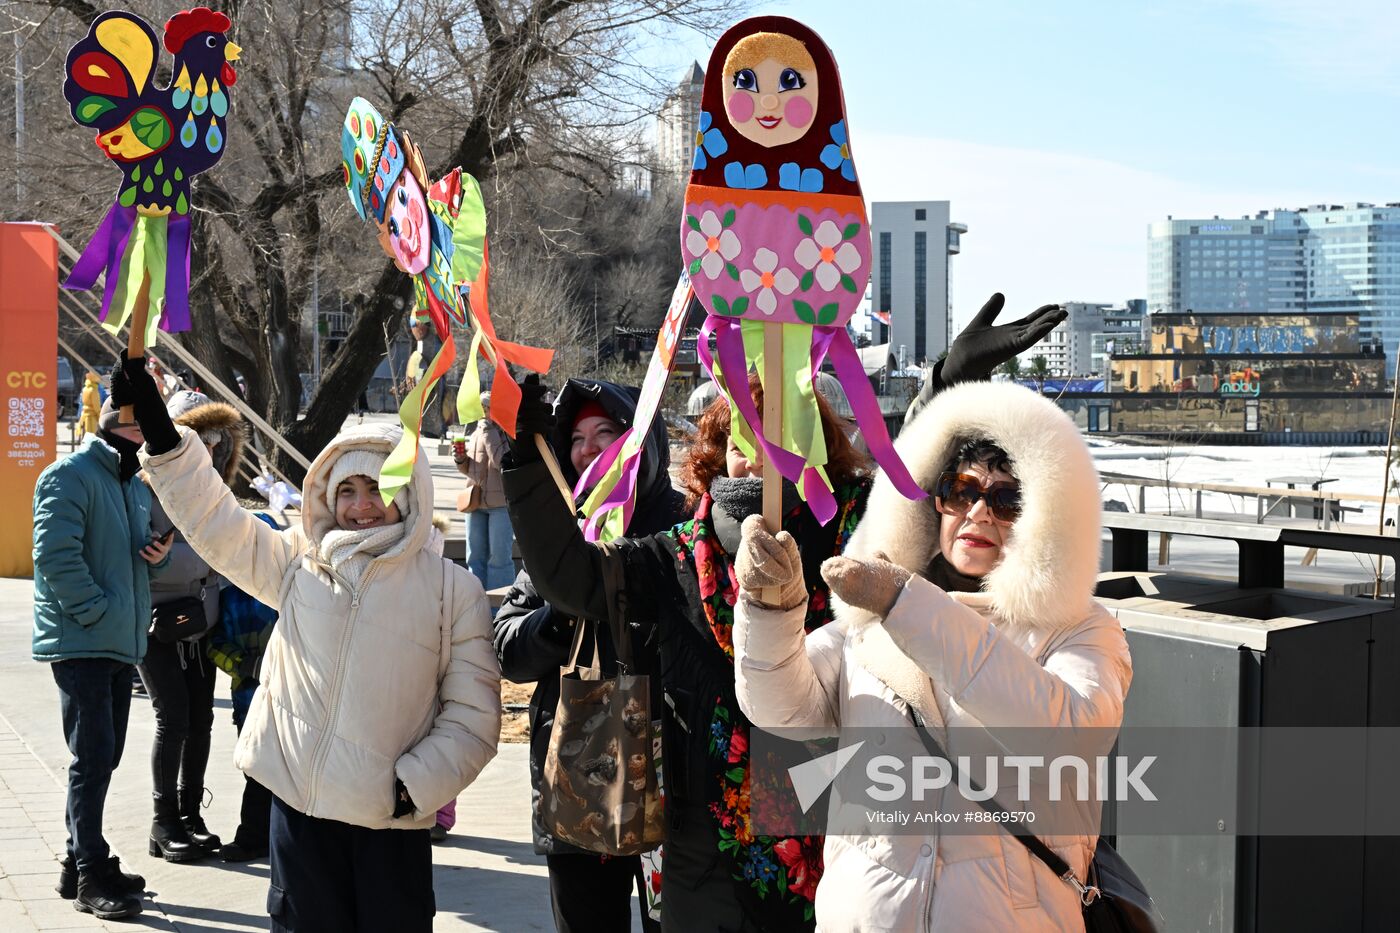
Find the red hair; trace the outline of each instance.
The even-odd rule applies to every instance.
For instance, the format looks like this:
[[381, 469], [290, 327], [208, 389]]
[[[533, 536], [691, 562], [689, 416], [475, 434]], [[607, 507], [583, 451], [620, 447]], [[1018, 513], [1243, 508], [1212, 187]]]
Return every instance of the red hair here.
[[206, 7], [197, 7], [190, 10], [178, 12], [165, 23], [163, 45], [171, 54], [178, 54], [187, 40], [197, 34], [205, 32], [226, 33], [231, 27], [231, 20], [226, 14], [214, 11]]
[[[697, 425], [697, 433], [680, 471], [679, 481], [686, 496], [686, 507], [693, 510], [706, 493], [715, 477], [727, 474], [727, 451], [731, 420], [729, 406], [723, 396], [719, 396], [706, 408]], [[866, 470], [870, 461], [849, 442], [841, 422], [818, 391], [816, 397], [828, 454], [827, 474], [834, 487], [849, 482]], [[749, 382], [750, 391], [759, 411], [763, 406], [763, 390], [758, 375], [751, 372]]]

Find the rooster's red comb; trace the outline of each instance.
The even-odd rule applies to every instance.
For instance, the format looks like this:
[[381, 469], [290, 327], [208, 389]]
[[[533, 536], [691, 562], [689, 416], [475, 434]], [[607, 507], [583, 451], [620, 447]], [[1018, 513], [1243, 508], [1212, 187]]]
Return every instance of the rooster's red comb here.
[[178, 54], [188, 38], [202, 32], [226, 33], [231, 27], [231, 20], [226, 14], [214, 11], [206, 7], [197, 7], [190, 10], [180, 12], [169, 19], [165, 25], [163, 44], [170, 53]]

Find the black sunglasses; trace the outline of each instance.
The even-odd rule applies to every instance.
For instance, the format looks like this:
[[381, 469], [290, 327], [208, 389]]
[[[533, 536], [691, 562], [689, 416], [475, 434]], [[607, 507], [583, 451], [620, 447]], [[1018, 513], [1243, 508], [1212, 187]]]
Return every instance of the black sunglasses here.
[[1020, 486], [1011, 482], [1000, 482], [984, 488], [976, 476], [953, 472], [944, 472], [939, 477], [935, 492], [938, 511], [959, 516], [965, 515], [981, 500], [985, 501], [992, 516], [998, 523], [1011, 524], [1019, 517], [1021, 510]]

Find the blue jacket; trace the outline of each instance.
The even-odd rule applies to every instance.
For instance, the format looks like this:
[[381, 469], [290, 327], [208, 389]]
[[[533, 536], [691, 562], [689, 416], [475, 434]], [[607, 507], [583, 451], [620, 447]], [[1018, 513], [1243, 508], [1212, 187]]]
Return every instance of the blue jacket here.
[[48, 466], [37, 480], [34, 496], [34, 621], [32, 652], [36, 661], [49, 662], [74, 658], [108, 658], [134, 664], [143, 660], [151, 619], [149, 575], [164, 567], [165, 560], [152, 568], [139, 554], [150, 541], [151, 491], [138, 476], [122, 484], [118, 474], [118, 453], [97, 438], [89, 438], [77, 452]]

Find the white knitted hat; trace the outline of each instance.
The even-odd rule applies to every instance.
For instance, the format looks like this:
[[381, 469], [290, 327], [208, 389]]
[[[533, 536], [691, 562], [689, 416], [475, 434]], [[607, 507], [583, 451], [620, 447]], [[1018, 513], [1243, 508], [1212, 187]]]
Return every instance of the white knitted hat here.
[[[334, 516], [336, 504], [336, 491], [341, 482], [350, 476], [363, 475], [377, 480], [381, 469], [387, 458], [387, 454], [365, 449], [353, 449], [345, 452], [332, 464], [328, 476], [325, 497], [328, 508]], [[407, 486], [399, 488], [392, 501], [398, 508], [401, 515], [406, 518], [410, 510], [410, 502]]]

